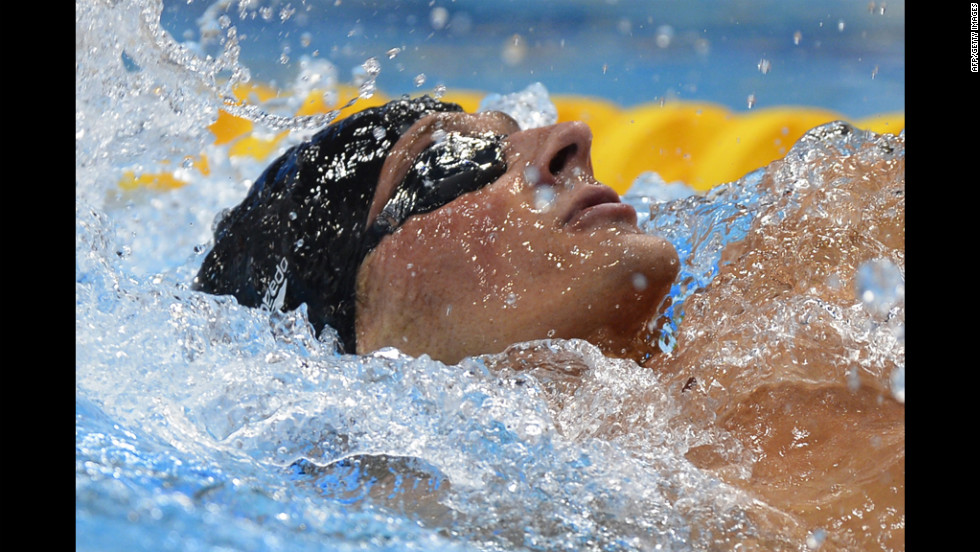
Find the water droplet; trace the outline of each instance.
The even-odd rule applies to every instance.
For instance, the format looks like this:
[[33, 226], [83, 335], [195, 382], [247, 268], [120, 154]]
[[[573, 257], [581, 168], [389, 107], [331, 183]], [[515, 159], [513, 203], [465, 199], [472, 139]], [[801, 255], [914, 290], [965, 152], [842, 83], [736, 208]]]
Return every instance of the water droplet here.
[[694, 43], [694, 47], [695, 51], [698, 55], [705, 56], [710, 53], [710, 41], [704, 38], [698, 38]]
[[765, 58], [761, 58], [757, 65], [758, 70], [763, 74], [768, 74], [771, 68], [771, 62]]
[[873, 314], [886, 315], [890, 309], [900, 303], [904, 303], [904, 276], [899, 268], [885, 258], [866, 262], [860, 266], [855, 281], [858, 297], [864, 304], [866, 309]]
[[372, 57], [364, 62], [362, 66], [366, 73], [371, 77], [377, 77], [381, 71], [381, 67], [379, 62], [376, 58]]
[[426, 79], [426, 75], [423, 73], [421, 73], [414, 78], [413, 81], [416, 87], [420, 87], [424, 84]]
[[905, 387], [904, 383], [905, 373], [905, 369], [904, 365], [896, 367], [891, 376], [891, 390], [895, 399], [904, 404], [905, 400]]
[[646, 289], [648, 284], [647, 278], [641, 273], [634, 273], [632, 276], [632, 284], [634, 288], [638, 291], [642, 291]]
[[549, 209], [553, 204], [556, 195], [553, 186], [537, 186], [534, 191], [534, 208], [540, 211]]
[[630, 35], [632, 32], [632, 28], [631, 21], [627, 18], [624, 17], [619, 20], [617, 24], [617, 28], [618, 32], [624, 35]]
[[504, 63], [513, 66], [518, 64], [523, 61], [527, 54], [527, 47], [525, 39], [520, 34], [513, 34], [505, 43], [501, 56]]
[[673, 352], [677, 345], [676, 338], [671, 332], [669, 328], [665, 328], [661, 332], [658, 342], [658, 348], [663, 352], [669, 354]]
[[822, 545], [826, 538], [826, 531], [820, 528], [818, 528], [813, 531], [807, 536], [806, 541], [807, 548], [811, 550], [815, 550], [819, 549]]
[[664, 48], [669, 47], [674, 36], [674, 29], [669, 25], [662, 25], [656, 29], [655, 42], [659, 48]]
[[856, 365], [852, 365], [848, 371], [847, 378], [847, 385], [850, 391], [855, 392], [859, 389], [861, 385], [858, 368]]
[[288, 215], [290, 220], [294, 221], [297, 219], [297, 215], [296, 213], [291, 211]]
[[449, 19], [449, 13], [447, 9], [442, 7], [435, 7], [430, 14], [430, 23], [435, 30], [440, 30], [444, 28]]
[[524, 175], [525, 181], [529, 184], [533, 186], [537, 186], [540, 180], [540, 172], [535, 166], [528, 165], [524, 170]]
[[374, 80], [368, 80], [361, 84], [359, 88], [359, 97], [363, 99], [367, 99], [372, 98], [376, 90], [376, 85]]

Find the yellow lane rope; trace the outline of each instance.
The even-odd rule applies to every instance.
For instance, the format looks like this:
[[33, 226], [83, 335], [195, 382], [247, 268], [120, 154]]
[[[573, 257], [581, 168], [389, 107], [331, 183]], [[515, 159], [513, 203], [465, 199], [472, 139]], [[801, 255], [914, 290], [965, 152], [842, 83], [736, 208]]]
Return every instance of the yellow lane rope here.
[[[553, 94], [551, 98], [557, 108], [559, 121], [581, 120], [589, 124], [593, 132], [593, 165], [598, 180], [624, 193], [639, 175], [648, 171], [656, 172], [667, 182], [681, 181], [700, 191], [734, 180], [783, 156], [806, 131], [821, 124], [844, 119], [859, 128], [880, 133], [899, 133], [905, 127], [904, 112], [883, 113], [852, 121], [842, 115], [826, 109], [802, 106], [763, 108], [745, 112], [736, 112], [717, 104], [687, 101], [657, 102], [626, 108], [604, 99], [584, 96]], [[252, 122], [219, 109], [217, 120], [208, 127], [215, 138], [214, 145], [227, 147], [229, 157], [244, 156], [271, 161], [288, 131], [269, 136], [255, 134]], [[166, 170], [165, 163], [162, 172], [139, 174], [128, 170], [118, 185], [129, 190], [141, 187], [158, 190], [178, 188], [187, 183]], [[327, 105], [323, 91], [313, 90], [296, 112], [300, 116], [324, 114], [338, 108], [346, 99], [357, 96], [357, 89], [342, 85], [332, 96], [338, 98], [339, 104]], [[279, 91], [263, 85], [242, 85], [234, 91], [239, 100], [259, 104], [279, 96]], [[485, 92], [460, 90], [446, 93], [442, 100], [460, 104], [467, 112], [476, 111]], [[354, 106], [341, 111], [339, 119], [361, 109], [386, 103], [390, 98], [379, 92], [369, 99], [359, 99]], [[204, 154], [186, 158], [184, 162], [206, 176], [210, 169]]]

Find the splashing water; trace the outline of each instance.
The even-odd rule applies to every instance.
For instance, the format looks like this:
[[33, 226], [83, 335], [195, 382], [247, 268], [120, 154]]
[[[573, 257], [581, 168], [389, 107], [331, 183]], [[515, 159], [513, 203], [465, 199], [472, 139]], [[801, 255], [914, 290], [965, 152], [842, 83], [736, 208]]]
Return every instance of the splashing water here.
[[512, 94], [489, 94], [481, 101], [478, 111], [500, 111], [509, 115], [516, 120], [521, 130], [533, 129], [555, 124], [558, 119], [557, 109], [548, 96], [548, 91], [542, 83], [533, 83], [523, 90]]
[[[557, 340], [515, 345], [505, 353], [463, 360], [457, 367], [387, 349], [368, 356], [339, 355], [331, 331], [315, 336], [303, 310], [274, 315], [240, 306], [232, 299], [191, 292], [187, 287], [208, 247], [215, 215], [240, 201], [265, 163], [226, 155], [205, 133], [220, 108], [232, 109], [267, 129], [306, 129], [324, 125], [329, 117], [292, 119], [268, 105], [227, 104], [232, 84], [249, 81], [248, 70], [239, 64], [234, 24], [214, 24], [219, 51], [210, 56], [176, 42], [159, 28], [160, 1], [77, 2], [76, 31], [76, 550], [180, 550], [219, 549], [312, 550], [662, 550], [800, 549], [817, 535], [791, 514], [761, 504], [753, 494], [689, 460], [689, 453], [709, 443], [745, 472], [752, 470], [753, 455], [721, 428], [684, 418], [691, 410], [673, 391], [673, 376], [603, 356], [587, 342]], [[645, 230], [669, 237], [680, 253], [682, 272], [673, 289], [662, 347], [681, 363], [692, 339], [685, 323], [705, 308], [700, 298], [717, 292], [731, 304], [736, 290], [726, 276], [740, 241], [772, 239], [774, 229], [804, 216], [846, 230], [877, 214], [862, 215], [861, 206], [904, 211], [904, 176], [879, 194], [858, 198], [843, 185], [847, 164], [888, 165], [904, 159], [904, 137], [883, 138], [835, 126], [813, 132], [792, 150], [785, 161], [704, 195], [661, 201], [636, 189]], [[904, 401], [904, 217], [901, 248], [884, 237], [860, 245], [867, 252], [849, 272], [810, 274], [837, 303], [805, 288], [787, 296], [771, 333], [712, 358], [713, 365], [741, 366], [742, 356], [768, 338], [777, 359], [787, 357], [777, 346], [817, 325], [846, 343], [832, 359], [836, 376], [856, 365], [865, 386], [881, 381]], [[185, 186], [171, 191], [120, 190], [116, 184], [124, 169], [179, 165], [188, 153], [206, 152], [212, 161], [210, 175], [187, 171]], [[515, 99], [529, 126], [552, 117], [546, 91], [534, 89], [532, 101]], [[335, 71], [314, 63], [294, 85], [298, 92], [336, 81]], [[831, 200], [854, 202], [852, 212], [828, 209]], [[717, 323], [745, 324], [745, 317]]]

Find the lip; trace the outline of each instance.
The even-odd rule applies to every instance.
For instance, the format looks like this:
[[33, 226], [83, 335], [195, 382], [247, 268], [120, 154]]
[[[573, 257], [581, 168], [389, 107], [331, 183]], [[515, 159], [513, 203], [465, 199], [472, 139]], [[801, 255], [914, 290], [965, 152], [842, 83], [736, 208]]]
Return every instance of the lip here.
[[636, 210], [631, 206], [622, 202], [618, 194], [611, 188], [605, 185], [588, 185], [576, 198], [568, 214], [565, 218], [565, 225], [572, 228], [579, 229], [589, 228], [599, 223], [606, 222], [625, 221], [631, 226], [635, 226], [637, 222]]

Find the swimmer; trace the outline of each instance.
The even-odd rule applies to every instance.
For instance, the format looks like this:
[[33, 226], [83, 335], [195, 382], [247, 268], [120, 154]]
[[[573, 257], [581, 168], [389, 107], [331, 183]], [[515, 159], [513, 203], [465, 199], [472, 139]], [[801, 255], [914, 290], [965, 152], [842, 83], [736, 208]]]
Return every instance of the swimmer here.
[[[578, 121], [522, 131], [511, 117], [497, 112], [467, 114], [458, 106], [425, 98], [398, 100], [354, 114], [332, 125], [282, 155], [258, 178], [245, 199], [217, 224], [214, 245], [195, 280], [194, 288], [213, 294], [234, 295], [242, 305], [279, 311], [305, 307], [315, 330], [335, 329], [343, 352], [365, 354], [387, 346], [451, 364], [471, 355], [500, 353], [513, 344], [544, 338], [579, 338], [591, 342], [609, 356], [632, 359], [656, 371], [681, 406], [687, 424], [734, 437], [754, 458], [748, 469], [713, 443], [691, 448], [685, 456], [693, 464], [763, 500], [755, 523], [795, 544], [817, 539], [823, 550], [904, 549], [904, 406], [870, 383], [856, 389], [837, 374], [829, 342], [800, 362], [766, 364], [747, 355], [738, 371], [703, 354], [737, 340], [705, 330], [717, 318], [750, 332], [740, 338], [751, 343], [754, 321], [738, 324], [741, 304], [726, 307], [722, 291], [711, 288], [692, 300], [684, 322], [691, 334], [674, 355], [657, 354], [650, 323], [662, 311], [669, 288], [678, 273], [678, 255], [669, 242], [639, 231], [635, 211], [592, 175], [589, 128]], [[796, 249], [748, 241], [733, 248], [721, 278], [743, 281], [767, 304], [812, 272]], [[833, 179], [851, 186], [884, 186], [874, 176]], [[770, 506], [782, 513], [768, 522], [765, 513]], [[754, 285], [746, 275], [755, 271], [762, 282]], [[835, 257], [859, 250], [855, 247], [835, 251]], [[645, 430], [617, 425], [615, 431]], [[761, 262], [749, 252], [767, 253]], [[839, 291], [827, 288], [829, 302]], [[803, 223], [795, 235], [808, 235]], [[642, 410], [642, 393], [634, 403]], [[904, 229], [904, 218], [893, 227]]]
[[327, 325], [337, 330], [344, 352], [364, 354], [386, 346], [450, 363], [478, 354], [500, 352], [513, 343], [548, 338], [582, 338], [600, 347], [607, 355], [636, 358], [652, 351], [647, 326], [657, 313], [678, 271], [677, 254], [668, 241], [639, 231], [636, 213], [614, 190], [596, 181], [591, 164], [591, 132], [584, 123], [573, 122], [522, 131], [511, 117], [499, 112], [468, 114], [456, 105], [425, 98], [396, 100], [358, 113], [336, 123], [279, 157], [258, 179], [243, 202], [219, 223], [212, 248], [195, 282], [196, 289], [215, 294], [232, 294], [245, 306], [291, 310], [305, 303], [310, 321], [319, 332]]

